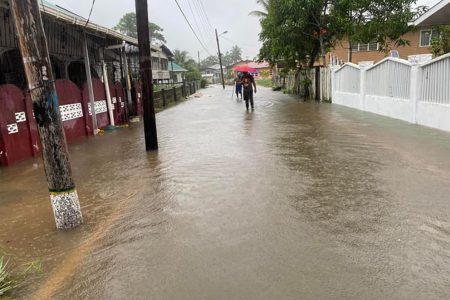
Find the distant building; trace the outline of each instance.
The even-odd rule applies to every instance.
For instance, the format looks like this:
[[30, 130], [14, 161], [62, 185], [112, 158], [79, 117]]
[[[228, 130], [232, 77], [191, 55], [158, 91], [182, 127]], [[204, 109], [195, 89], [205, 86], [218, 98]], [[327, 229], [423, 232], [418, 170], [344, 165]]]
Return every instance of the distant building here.
[[[221, 78], [221, 71], [220, 64], [216, 64], [202, 69], [202, 78], [205, 78], [208, 82], [213, 84], [220, 83], [222, 79]], [[224, 76], [226, 73], [226, 67], [223, 67]]]
[[[170, 68], [170, 61], [173, 60], [173, 55], [171, 51], [164, 45], [160, 46], [155, 45], [151, 45], [152, 67], [152, 75], [154, 83], [169, 83], [171, 79]], [[138, 47], [134, 46], [129, 46], [126, 51], [128, 55], [129, 59], [129, 65], [131, 72], [133, 78], [139, 78], [139, 51]]]
[[[418, 55], [427, 55], [431, 54], [430, 48], [432, 36], [433, 38], [438, 33], [430, 28], [421, 28], [416, 31], [405, 34], [402, 38], [409, 41], [410, 45], [395, 47], [391, 50], [397, 50], [392, 52], [393, 53], [400, 58], [407, 60], [409, 56]], [[352, 62], [357, 64], [360, 63], [375, 63], [383, 59], [391, 54], [391, 52], [386, 53], [380, 50], [380, 44], [375, 42], [371, 43], [352, 43]], [[331, 50], [327, 56], [328, 62], [337, 61], [341, 63], [349, 62], [349, 43], [347, 39], [341, 40], [343, 41], [338, 42], [334, 49]]]
[[174, 83], [179, 83], [183, 82], [185, 77], [184, 74], [189, 71], [176, 64], [175, 62], [171, 61], [169, 64], [169, 69], [172, 74], [172, 76], [171, 76]]
[[272, 69], [269, 63], [267, 62], [257, 62], [250, 60], [245, 60], [238, 62], [228, 67], [231, 70], [235, 67], [243, 65], [248, 65], [248, 66], [256, 69], [257, 73], [253, 75], [258, 76], [262, 76], [271, 77], [272, 75]]

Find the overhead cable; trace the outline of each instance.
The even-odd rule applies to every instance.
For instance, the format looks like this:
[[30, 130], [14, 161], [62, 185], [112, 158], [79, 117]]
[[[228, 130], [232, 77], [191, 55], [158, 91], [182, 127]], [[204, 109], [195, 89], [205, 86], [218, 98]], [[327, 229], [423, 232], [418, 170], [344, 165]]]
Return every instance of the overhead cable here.
[[178, 0], [174, 0], [176, 3], [178, 7], [184, 18], [189, 26], [191, 30], [202, 47], [210, 56], [211, 54], [199, 38], [197, 34], [190, 23], [179, 3]]

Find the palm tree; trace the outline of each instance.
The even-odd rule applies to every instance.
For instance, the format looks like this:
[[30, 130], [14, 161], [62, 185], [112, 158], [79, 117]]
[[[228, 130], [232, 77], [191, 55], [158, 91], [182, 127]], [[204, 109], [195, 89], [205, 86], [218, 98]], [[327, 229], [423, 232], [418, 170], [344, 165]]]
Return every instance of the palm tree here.
[[250, 12], [249, 15], [255, 16], [259, 18], [263, 18], [267, 17], [269, 8], [269, 4], [270, 0], [257, 0], [256, 2], [264, 7], [264, 9], [263, 11], [257, 10]]
[[182, 51], [177, 49], [173, 51], [174, 55], [174, 61], [178, 64], [182, 66], [185, 65], [189, 58], [188, 52], [184, 50]]

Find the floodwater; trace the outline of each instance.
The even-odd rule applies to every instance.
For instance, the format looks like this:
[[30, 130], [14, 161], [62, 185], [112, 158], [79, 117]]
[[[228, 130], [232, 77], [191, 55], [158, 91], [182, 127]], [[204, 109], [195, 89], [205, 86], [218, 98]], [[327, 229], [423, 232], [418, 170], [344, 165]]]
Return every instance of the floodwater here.
[[213, 87], [201, 91], [204, 95], [157, 114], [160, 148], [157, 153], [144, 153], [142, 124], [70, 145], [71, 158], [85, 221], [81, 228], [68, 232], [55, 231], [42, 165], [39, 160], [25, 162], [16, 167], [0, 169], [0, 248], [16, 261], [25, 262], [40, 259], [44, 273], [31, 276], [14, 296], [20, 298], [33, 299], [450, 299], [450, 134], [330, 104], [304, 103], [292, 97], [261, 88], [255, 98], [255, 112], [246, 112], [243, 103], [231, 99], [231, 91]]

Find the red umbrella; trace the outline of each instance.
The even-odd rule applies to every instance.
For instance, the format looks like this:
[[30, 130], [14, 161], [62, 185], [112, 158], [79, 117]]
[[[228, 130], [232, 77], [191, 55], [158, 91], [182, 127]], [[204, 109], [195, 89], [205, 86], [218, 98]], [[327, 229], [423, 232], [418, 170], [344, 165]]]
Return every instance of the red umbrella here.
[[233, 68], [234, 71], [239, 72], [243, 72], [256, 73], [257, 71], [258, 70], [247, 65], [239, 65], [241, 66], [237, 66]]

